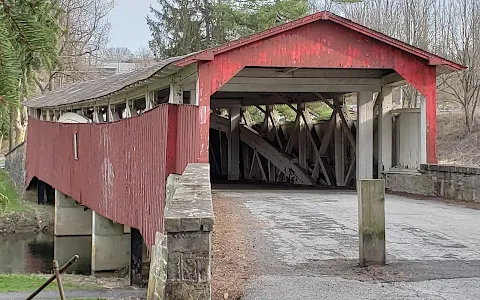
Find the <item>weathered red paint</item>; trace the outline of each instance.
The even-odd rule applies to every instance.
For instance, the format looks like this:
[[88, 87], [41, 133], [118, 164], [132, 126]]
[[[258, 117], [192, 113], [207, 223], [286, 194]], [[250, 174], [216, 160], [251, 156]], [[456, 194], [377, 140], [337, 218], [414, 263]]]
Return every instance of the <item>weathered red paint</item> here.
[[199, 161], [197, 156], [199, 156], [198, 137], [197, 129], [199, 122], [199, 113], [200, 111], [198, 106], [182, 105], [178, 107], [178, 116], [176, 125], [177, 136], [176, 149], [174, 149], [177, 154], [175, 172], [177, 174], [182, 174], [188, 163], [195, 161]]
[[[436, 114], [435, 89], [436, 67], [430, 65], [428, 60], [413, 54], [395, 46], [334, 22], [323, 20], [296, 27], [285, 32], [239, 46], [216, 54], [213, 60], [199, 63], [200, 90], [199, 95], [201, 104], [208, 107], [210, 96], [226, 83], [246, 66], [271, 67], [326, 68], [394, 69], [406, 80], [427, 98], [427, 162], [432, 163], [436, 162]], [[208, 125], [200, 125], [200, 143], [206, 149], [209, 140], [203, 136], [207, 131]]]
[[[27, 182], [36, 177], [111, 220], [139, 229], [148, 245], [154, 244], [155, 232], [163, 230], [163, 215], [165, 192], [165, 178], [172, 173], [182, 174], [187, 163], [196, 161], [198, 154], [195, 145], [196, 128], [198, 111], [198, 106], [189, 106], [162, 105], [139, 116], [112, 123], [94, 124], [65, 124], [40, 121], [34, 118], [29, 120], [26, 164]], [[78, 160], [74, 160], [73, 135], [78, 132]]]
[[334, 14], [328, 11], [323, 11], [310, 15], [306, 16], [288, 23], [277, 26], [256, 34], [209, 49], [203, 51], [186, 57], [174, 63], [179, 66], [184, 66], [199, 61], [212, 61], [216, 55], [253, 43], [269, 38], [276, 35], [283, 34], [296, 28], [304, 26], [308, 24], [322, 20], [326, 20], [335, 23], [362, 34], [397, 48], [402, 51], [409, 53], [429, 61], [429, 65], [441, 65], [453, 71], [463, 70], [467, 68], [463, 66], [434, 54], [408, 44], [349, 20]]

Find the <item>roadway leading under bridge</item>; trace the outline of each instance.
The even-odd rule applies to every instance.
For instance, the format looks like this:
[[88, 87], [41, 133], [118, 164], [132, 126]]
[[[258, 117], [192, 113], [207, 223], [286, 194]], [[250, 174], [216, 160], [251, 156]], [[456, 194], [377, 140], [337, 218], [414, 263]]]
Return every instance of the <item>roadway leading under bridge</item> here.
[[421, 200], [392, 195], [386, 195], [386, 234], [387, 266], [362, 268], [358, 267], [358, 223], [357, 208], [358, 202], [356, 193], [343, 191], [323, 191], [295, 188], [289, 189], [256, 185], [213, 185], [214, 202], [232, 200], [233, 211], [243, 210], [248, 216], [244, 223], [238, 224], [249, 238], [252, 261], [256, 263], [257, 273], [247, 281], [244, 299], [282, 300], [311, 299], [480, 299], [480, 245], [478, 210], [431, 200]]

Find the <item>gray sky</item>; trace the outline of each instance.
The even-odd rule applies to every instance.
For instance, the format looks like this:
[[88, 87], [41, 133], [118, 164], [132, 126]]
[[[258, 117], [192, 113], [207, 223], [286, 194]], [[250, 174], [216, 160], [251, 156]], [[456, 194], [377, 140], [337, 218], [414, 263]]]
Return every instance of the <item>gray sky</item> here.
[[155, 8], [157, 2], [154, 0], [117, 0], [117, 6], [109, 13], [109, 19], [111, 26], [109, 45], [111, 47], [127, 47], [134, 53], [140, 46], [148, 46], [148, 41], [150, 38], [150, 32], [146, 21], [146, 17], [149, 12], [149, 5], [152, 4]]

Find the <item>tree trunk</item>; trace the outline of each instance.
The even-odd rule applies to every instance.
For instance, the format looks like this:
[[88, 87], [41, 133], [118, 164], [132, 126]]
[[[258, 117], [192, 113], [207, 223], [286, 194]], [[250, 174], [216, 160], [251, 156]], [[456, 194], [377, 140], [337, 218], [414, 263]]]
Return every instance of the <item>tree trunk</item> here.
[[13, 149], [14, 145], [14, 134], [15, 132], [13, 124], [13, 114], [14, 116], [13, 110], [11, 110], [9, 116], [10, 114], [10, 125], [9, 143], [9, 151], [11, 151]]
[[20, 144], [24, 141], [25, 133], [26, 125], [25, 127], [26, 122], [23, 120], [27, 119], [25, 117], [25, 110], [24, 108], [16, 107], [13, 114], [14, 118], [12, 121], [12, 125], [14, 128], [15, 136], [14, 143], [13, 147], [14, 147]]
[[464, 105], [464, 109], [465, 123], [467, 130], [468, 133], [471, 133], [473, 128], [473, 123], [470, 116], [467, 105]]

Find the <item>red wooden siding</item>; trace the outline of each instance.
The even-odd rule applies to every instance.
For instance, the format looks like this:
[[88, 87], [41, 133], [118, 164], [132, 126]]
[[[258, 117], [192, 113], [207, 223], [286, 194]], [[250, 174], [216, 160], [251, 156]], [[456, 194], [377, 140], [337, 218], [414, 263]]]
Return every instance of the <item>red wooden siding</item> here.
[[[187, 163], [196, 161], [195, 135], [197, 118], [191, 116], [198, 116], [198, 106], [187, 106], [162, 105], [137, 117], [112, 123], [94, 124], [64, 124], [30, 119], [28, 129], [27, 156], [26, 166], [27, 182], [36, 177], [102, 215], [114, 221], [139, 229], [148, 245], [154, 244], [155, 231], [163, 231], [163, 215], [165, 192], [165, 178], [172, 173], [182, 173]], [[78, 133], [78, 160], [74, 159], [73, 133]]]
[[198, 150], [197, 143], [197, 132], [199, 112], [199, 106], [183, 105], [178, 107], [178, 117], [176, 126], [177, 134], [177, 147], [175, 150], [177, 156], [176, 159], [176, 165], [175, 169], [177, 174], [182, 174], [189, 162], [197, 161]]
[[[434, 164], [437, 158], [436, 149], [436, 88], [435, 80], [436, 72], [436, 66], [429, 65], [429, 61], [351, 29], [333, 22], [325, 20], [320, 20], [279, 34], [244, 45], [216, 55], [213, 60], [199, 63], [199, 103], [202, 114], [202, 108], [209, 108], [210, 96], [225, 84], [243, 68], [248, 66], [271, 67], [333, 68], [394, 69], [426, 97], [427, 105], [427, 161]], [[199, 126], [198, 134], [200, 138], [199, 142], [205, 149], [208, 145], [208, 123]], [[199, 151], [204, 159], [208, 159], [208, 151]]]

